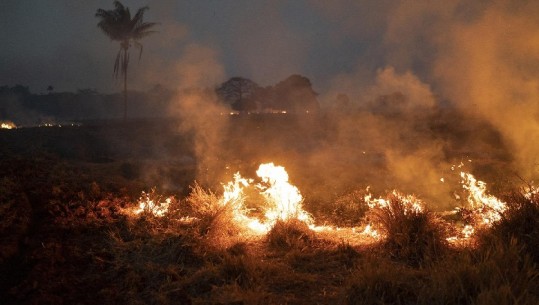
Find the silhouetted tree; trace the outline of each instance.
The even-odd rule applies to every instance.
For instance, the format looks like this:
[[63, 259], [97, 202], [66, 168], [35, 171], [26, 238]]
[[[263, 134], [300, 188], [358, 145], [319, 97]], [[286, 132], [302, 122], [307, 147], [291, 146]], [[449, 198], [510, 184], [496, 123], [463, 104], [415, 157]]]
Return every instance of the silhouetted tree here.
[[255, 93], [260, 87], [252, 80], [240, 77], [232, 77], [232, 78], [223, 83], [222, 83], [220, 87], [216, 89], [216, 92], [221, 99], [227, 103], [230, 104], [233, 109], [241, 111], [251, 111], [257, 109], [257, 105], [255, 99]]
[[155, 23], [143, 22], [144, 13], [150, 8], [146, 6], [138, 9], [135, 15], [132, 18], [128, 7], [126, 7], [118, 1], [114, 1], [115, 9], [111, 10], [98, 9], [95, 16], [101, 20], [98, 23], [98, 27], [112, 40], [120, 42], [120, 48], [117, 54], [114, 66], [114, 74], [116, 78], [120, 74], [124, 76], [124, 120], [127, 116], [127, 72], [129, 61], [129, 48], [133, 45], [139, 48], [139, 61], [142, 54], [143, 47], [138, 41], [154, 32], [149, 30], [157, 24]]
[[83, 89], [79, 89], [77, 90], [77, 94], [80, 95], [93, 96], [98, 95], [98, 93], [97, 89], [93, 88], [87, 88]]
[[273, 94], [274, 107], [278, 109], [293, 112], [309, 112], [318, 111], [320, 107], [317, 98], [316, 100], [317, 93], [312, 88], [312, 84], [308, 78], [300, 75], [291, 75], [291, 76], [275, 85], [272, 90]]
[[54, 87], [51, 85], [50, 84], [47, 88], [48, 93], [50, 94], [54, 91]]
[[10, 88], [11, 92], [12, 93], [21, 97], [27, 97], [31, 95], [30, 91], [28, 86], [25, 86], [18, 84]]

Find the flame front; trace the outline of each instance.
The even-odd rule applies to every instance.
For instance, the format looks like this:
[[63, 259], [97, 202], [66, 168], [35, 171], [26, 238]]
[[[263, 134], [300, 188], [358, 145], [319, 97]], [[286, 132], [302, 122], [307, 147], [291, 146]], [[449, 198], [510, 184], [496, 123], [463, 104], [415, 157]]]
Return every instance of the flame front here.
[[[380, 240], [385, 238], [385, 234], [376, 230], [379, 224], [367, 222], [359, 232], [355, 230], [361, 227], [343, 228], [325, 225], [321, 226], [315, 225], [312, 216], [303, 209], [302, 204], [304, 199], [298, 188], [290, 183], [288, 174], [284, 167], [268, 163], [260, 165], [256, 173], [260, 180], [258, 184], [253, 184], [253, 179], [247, 179], [242, 177], [239, 172], [234, 174], [233, 180], [223, 185], [223, 195], [215, 198], [215, 206], [230, 211], [232, 220], [241, 227], [247, 229], [248, 234], [261, 235], [268, 233], [277, 221], [299, 220], [307, 224], [309, 228], [318, 233], [365, 240]], [[474, 176], [468, 173], [460, 172], [462, 188], [467, 192], [467, 201], [470, 208], [457, 208], [451, 215], [464, 211], [464, 223], [457, 231], [456, 236], [448, 237], [447, 240], [459, 244], [473, 237], [476, 231], [481, 228], [488, 228], [501, 219], [507, 208], [507, 204], [494, 196], [487, 194], [485, 182], [477, 180]], [[400, 213], [412, 215], [425, 212], [426, 208], [424, 203], [413, 195], [405, 195], [395, 190], [386, 198], [374, 198], [367, 187], [366, 194], [363, 199], [370, 209], [384, 210], [393, 213]], [[155, 194], [155, 189], [147, 193], [143, 192], [137, 207], [131, 210], [134, 214], [149, 213], [158, 217], [165, 216], [174, 197], [164, 198]], [[249, 188], [253, 190], [257, 190], [264, 199], [264, 210], [254, 218], [245, 205], [246, 197], [245, 190]], [[530, 186], [523, 195], [527, 198], [534, 198], [538, 191], [535, 187]], [[393, 200], [397, 201], [398, 205], [393, 204]], [[192, 222], [192, 218], [185, 218]]]
[[5, 121], [0, 123], [0, 129], [16, 129], [17, 127], [13, 122], [9, 121]]
[[266, 218], [271, 222], [279, 220], [285, 221], [294, 218], [308, 223], [312, 223], [312, 220], [309, 214], [303, 210], [301, 204], [303, 199], [297, 187], [291, 185], [288, 181], [288, 174], [282, 166], [276, 166], [272, 163], [265, 164], [261, 164], [256, 173], [262, 179], [263, 183], [257, 185], [263, 195], [272, 207], [265, 213]]
[[477, 179], [469, 173], [461, 172], [462, 184], [463, 188], [468, 191], [469, 194], [467, 199], [472, 209], [479, 212], [481, 216], [483, 224], [491, 226], [490, 225], [500, 220], [503, 213], [507, 208], [507, 204], [495, 197], [486, 193], [486, 183]]
[[[393, 189], [392, 194], [393, 196], [403, 203], [404, 214], [412, 213], [416, 213], [423, 212], [425, 208], [423, 204], [419, 199], [412, 195], [404, 195], [400, 193]], [[364, 200], [371, 209], [376, 207], [383, 208], [392, 208], [388, 199], [380, 198], [372, 198], [372, 194], [368, 192], [368, 187], [367, 189], [367, 193], [364, 197]]]
[[142, 195], [139, 199], [139, 204], [138, 208], [133, 211], [134, 214], [139, 214], [144, 212], [152, 214], [157, 217], [163, 217], [168, 211], [170, 205], [172, 201], [172, 197], [169, 197], [162, 201], [160, 196], [154, 197], [155, 190], [153, 188], [152, 191], [148, 193], [142, 191]]

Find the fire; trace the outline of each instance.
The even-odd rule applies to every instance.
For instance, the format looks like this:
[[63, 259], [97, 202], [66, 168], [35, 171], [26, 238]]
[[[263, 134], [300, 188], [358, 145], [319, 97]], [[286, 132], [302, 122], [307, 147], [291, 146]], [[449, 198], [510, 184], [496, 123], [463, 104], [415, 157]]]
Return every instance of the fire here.
[[[311, 225], [313, 221], [311, 217], [302, 207], [303, 198], [297, 187], [291, 185], [288, 181], [288, 174], [283, 166], [276, 166], [272, 163], [269, 163], [260, 165], [256, 173], [260, 177], [262, 182], [252, 186], [253, 180], [244, 178], [238, 173], [234, 174], [233, 180], [223, 185], [223, 195], [218, 200], [219, 206], [229, 208], [232, 213], [233, 220], [259, 234], [267, 233], [278, 220], [284, 220], [297, 219]], [[148, 212], [158, 217], [162, 217], [167, 213], [173, 198], [169, 197], [164, 200], [159, 196], [154, 195], [155, 189], [148, 193], [143, 192], [139, 200], [139, 204], [137, 208], [133, 210], [133, 214], [137, 215], [144, 212]], [[249, 187], [256, 187], [269, 205], [264, 215], [265, 219], [261, 220], [249, 216], [248, 211], [245, 207], [245, 189]]]
[[223, 185], [224, 190], [221, 202], [222, 206], [231, 206], [235, 221], [244, 225], [257, 233], [267, 233], [277, 220], [283, 220], [296, 219], [311, 224], [312, 220], [308, 213], [303, 210], [301, 205], [303, 198], [297, 188], [288, 182], [288, 174], [283, 166], [276, 166], [272, 163], [268, 163], [260, 165], [256, 173], [261, 178], [262, 182], [255, 185], [265, 199], [269, 206], [264, 215], [265, 219], [261, 221], [248, 215], [244, 205], [245, 200], [244, 195], [244, 189], [252, 186], [253, 179], [244, 179], [238, 172], [234, 176], [234, 180]]
[[362, 234], [369, 237], [376, 239], [378, 239], [382, 237], [380, 233], [375, 229], [372, 228], [371, 224], [367, 224], [364, 229], [361, 233]]
[[[468, 192], [467, 201], [471, 209], [471, 217], [480, 221], [475, 226], [487, 227], [491, 227], [493, 224], [502, 219], [502, 215], [507, 209], [507, 204], [494, 196], [487, 193], [486, 184], [485, 182], [478, 180], [471, 174], [464, 172], [460, 172], [462, 188]], [[462, 239], [470, 239], [475, 233], [477, 228], [472, 224], [465, 224], [459, 235], [448, 238], [449, 241], [458, 241]], [[455, 213], [459, 212], [460, 208], [456, 208]]]
[[[321, 226], [315, 225], [312, 216], [304, 210], [302, 206], [304, 199], [298, 188], [289, 182], [289, 176], [284, 167], [269, 163], [260, 165], [256, 172], [260, 182], [254, 184], [254, 180], [242, 177], [239, 172], [235, 173], [232, 181], [222, 184], [223, 188], [222, 196], [215, 197], [215, 207], [224, 208], [231, 212], [231, 220], [246, 229], [245, 233], [256, 235], [266, 234], [279, 221], [299, 220], [307, 224], [310, 229], [320, 234], [327, 234], [338, 238], [355, 239], [361, 242], [384, 239], [386, 234], [377, 231], [377, 223], [367, 222], [357, 227], [343, 228], [325, 225]], [[503, 214], [507, 209], [506, 203], [487, 193], [485, 182], [477, 180], [474, 176], [468, 173], [460, 172], [462, 188], [467, 192], [467, 199], [470, 209], [460, 209], [472, 217], [465, 219], [468, 223], [462, 225], [459, 233], [446, 239], [451, 242], [462, 242], [471, 238], [479, 227], [489, 227], [501, 219]], [[426, 208], [423, 202], [413, 195], [406, 195], [394, 190], [385, 198], [374, 198], [367, 187], [367, 192], [363, 199], [370, 209], [375, 209], [407, 215], [426, 212]], [[178, 202], [172, 197], [165, 198], [156, 194], [153, 188], [151, 192], [142, 192], [137, 208], [131, 210], [131, 214], [149, 213], [157, 217], [162, 217], [166, 215], [172, 202]], [[253, 217], [245, 205], [247, 189], [258, 192], [264, 198], [265, 208], [257, 217]], [[525, 191], [525, 196], [534, 197], [538, 192], [536, 188], [531, 187]], [[187, 217], [185, 222], [192, 222], [198, 219]], [[460, 213], [457, 209], [450, 214]], [[394, 204], [393, 200], [397, 200], [398, 204]]]
[[291, 185], [288, 181], [288, 174], [282, 166], [276, 166], [273, 163], [261, 164], [256, 173], [262, 179], [263, 183], [256, 186], [261, 189], [261, 193], [272, 206], [265, 214], [266, 218], [271, 222], [274, 222], [278, 220], [284, 220], [284, 221], [295, 218], [308, 223], [312, 223], [312, 220], [309, 214], [303, 210], [301, 204], [303, 199], [297, 187]]
[[6, 122], [1, 122], [0, 125], [0, 129], [16, 129], [17, 127], [13, 122], [9, 121], [4, 121]]
[[244, 178], [238, 172], [234, 174], [234, 181], [231, 181], [223, 185], [224, 191], [222, 199], [220, 201], [221, 205], [224, 206], [230, 205], [236, 214], [240, 215], [242, 213], [244, 200], [243, 197], [243, 188], [249, 186], [252, 181]]
[[268, 232], [269, 228], [266, 224], [262, 223], [257, 219], [248, 216], [246, 212], [247, 212], [244, 206], [245, 199], [244, 194], [244, 189], [251, 186], [252, 179], [246, 179], [241, 176], [239, 172], [234, 174], [234, 181], [231, 181], [223, 185], [224, 192], [220, 202], [221, 206], [229, 206], [232, 210], [234, 221], [244, 225], [256, 233], [262, 234]]
[[495, 197], [486, 193], [486, 183], [477, 179], [469, 173], [461, 172], [462, 184], [463, 188], [468, 191], [469, 194], [467, 200], [473, 210], [478, 212], [482, 219], [483, 224], [489, 226], [500, 220], [503, 213], [507, 208], [507, 204]]
[[[423, 203], [419, 199], [412, 195], [404, 195], [400, 193], [393, 189], [392, 194], [393, 196], [403, 203], [404, 210], [404, 214], [415, 213], [423, 212], [425, 208]], [[392, 208], [388, 199], [380, 198], [373, 199], [371, 193], [367, 192], [364, 199], [368, 206], [372, 209], [377, 207], [380, 208]]]
[[143, 213], [149, 213], [157, 217], [163, 217], [167, 213], [173, 198], [171, 197], [166, 198], [163, 202], [161, 196], [155, 196], [155, 190], [153, 189], [149, 192], [143, 192], [139, 199], [139, 203], [138, 208], [132, 211], [136, 215]]

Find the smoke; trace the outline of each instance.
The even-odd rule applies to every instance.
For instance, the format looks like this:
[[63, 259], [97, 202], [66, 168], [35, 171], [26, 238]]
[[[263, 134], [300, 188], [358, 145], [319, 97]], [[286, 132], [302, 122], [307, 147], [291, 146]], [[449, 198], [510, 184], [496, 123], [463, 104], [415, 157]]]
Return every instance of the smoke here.
[[518, 173], [527, 179], [537, 178], [539, 147], [536, 143], [539, 139], [538, 103], [539, 95], [539, 82], [537, 75], [539, 64], [539, 23], [536, 17], [539, 8], [539, 4], [530, 1], [520, 2], [496, 1], [471, 20], [451, 24], [442, 50], [434, 65], [434, 74], [439, 81], [442, 94], [450, 98], [458, 108], [465, 112], [486, 120], [498, 129], [513, 157], [515, 167]]
[[41, 113], [25, 106], [23, 102], [23, 98], [15, 94], [8, 94], [0, 97], [0, 120], [6, 120], [13, 121], [17, 127], [27, 127], [34, 126], [42, 124], [56, 124], [56, 118]]
[[[416, 1], [412, 4], [407, 1], [373, 4], [368, 1], [342, 1], [327, 2], [311, 1], [312, 5], [339, 28], [336, 38], [362, 39], [368, 46], [358, 52], [357, 61], [333, 78], [328, 89], [321, 92], [320, 98], [329, 108], [339, 94], [346, 94], [360, 113], [353, 118], [343, 116], [335, 119], [335, 144], [330, 149], [322, 150], [311, 158], [312, 164], [327, 164], [326, 173], [342, 181], [355, 181], [412, 191], [435, 200], [440, 207], [450, 205], [453, 200], [450, 195], [458, 185], [448, 183], [451, 165], [470, 158], [471, 171], [486, 172], [485, 168], [500, 166], [500, 155], [510, 154], [514, 172], [526, 179], [538, 178], [539, 123], [538, 84], [537, 72], [539, 67], [539, 23], [536, 16], [539, 11], [539, 4], [533, 2], [487, 1], [448, 1], [444, 2]], [[366, 13], [377, 18], [350, 18]], [[512, 176], [512, 171], [501, 171], [497, 174]]]
[[225, 104], [219, 101], [214, 89], [217, 82], [224, 78], [224, 70], [216, 51], [208, 47], [196, 44], [192, 44], [186, 47], [183, 55], [173, 66], [176, 84], [179, 93], [170, 104], [170, 113], [179, 119], [179, 130], [192, 139], [194, 146], [194, 152], [196, 160], [196, 175], [198, 182], [206, 184], [214, 184], [219, 181], [220, 176], [214, 174], [224, 167], [220, 154], [223, 149], [223, 143], [226, 139], [225, 135], [228, 127], [228, 115], [229, 110]]
[[[357, 90], [350, 101], [356, 106], [356, 111], [330, 112], [329, 121], [333, 123], [327, 130], [328, 144], [314, 152], [310, 158], [308, 167], [320, 168], [316, 172], [320, 176], [308, 186], [310, 191], [323, 184], [336, 193], [344, 192], [346, 187], [365, 187], [369, 185], [379, 192], [395, 188], [405, 192], [418, 194], [438, 208], [447, 208], [455, 202], [451, 197], [453, 185], [442, 183], [441, 179], [451, 166], [444, 153], [445, 140], [439, 138], [431, 131], [431, 126], [438, 112], [438, 102], [435, 98], [429, 85], [420, 80], [411, 70], [399, 74], [394, 67], [389, 66], [378, 70], [376, 75], [369, 85], [358, 81], [362, 90]], [[352, 83], [354, 78], [349, 78], [347, 82]]]

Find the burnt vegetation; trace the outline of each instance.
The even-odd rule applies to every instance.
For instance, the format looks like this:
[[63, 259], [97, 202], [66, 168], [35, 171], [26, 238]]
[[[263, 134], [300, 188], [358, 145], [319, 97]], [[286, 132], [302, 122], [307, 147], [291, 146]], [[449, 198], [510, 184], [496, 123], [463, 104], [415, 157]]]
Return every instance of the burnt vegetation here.
[[[177, 118], [86, 121], [80, 126], [34, 127], [0, 131], [0, 265], [0, 300], [5, 304], [333, 304], [538, 304], [539, 288], [539, 200], [536, 193], [516, 189], [517, 180], [500, 174], [509, 172], [511, 156], [496, 131], [487, 124], [450, 109], [432, 109], [414, 117], [403, 112], [408, 101], [400, 93], [380, 98], [384, 107], [364, 108], [353, 106], [345, 95], [339, 95], [335, 104], [324, 112], [309, 104], [314, 94], [307, 79], [294, 76], [270, 88], [260, 88], [249, 82], [239, 95], [231, 95], [229, 104], [255, 108], [243, 109], [236, 115], [217, 114], [220, 119], [227, 119], [220, 134], [224, 140], [210, 156], [220, 167], [205, 168], [203, 173], [214, 179], [196, 183], [202, 160], [196, 149], [196, 132], [179, 132]], [[427, 202], [423, 210], [411, 210], [400, 196], [387, 195], [388, 206], [370, 208], [366, 199], [368, 185], [382, 192], [396, 186], [389, 153], [379, 150], [381, 146], [417, 153], [417, 147], [432, 139], [442, 139], [440, 149], [447, 164], [454, 164], [474, 158], [474, 170], [494, 186], [493, 192], [507, 203], [507, 209], [492, 227], [481, 230], [462, 247], [446, 241], [466, 219], [465, 215], [442, 216], [435, 209], [437, 205], [447, 206], [446, 197]], [[355, 243], [361, 237], [359, 229], [330, 238], [331, 234], [318, 232], [296, 219], [277, 221], [263, 237], [251, 238], [234, 220], [234, 206], [220, 204], [221, 183], [228, 182], [236, 171], [252, 175], [259, 163], [271, 161], [284, 165], [305, 198], [303, 205], [318, 225], [364, 228], [368, 223], [386, 237], [366, 243]], [[125, 211], [137, 206], [140, 199], [161, 203], [170, 198], [167, 215], [158, 218], [147, 209], [134, 216]], [[384, 119], [383, 131], [392, 131], [395, 124], [407, 132], [390, 135], [388, 141], [380, 143], [367, 133], [371, 124]], [[278, 90], [290, 92], [290, 100], [305, 95], [305, 103], [286, 109], [270, 102]], [[252, 215], [263, 217], [261, 195], [246, 193], [246, 205]], [[460, 199], [450, 199], [459, 206], [465, 195], [456, 192]], [[85, 96], [100, 96], [94, 92], [79, 92]], [[270, 109], [279, 109], [290, 113], [271, 113]], [[15, 89], [4, 88], [11, 97]], [[26, 99], [36, 98], [27, 92]]]
[[[3, 304], [117, 303], [122, 304], [330, 304], [536, 304], [539, 300], [538, 244], [539, 208], [537, 195], [525, 196], [519, 191], [504, 194], [508, 209], [494, 226], [479, 233], [470, 247], [452, 247], [445, 241], [450, 231], [437, 214], [428, 210], [409, 211], [399, 197], [388, 195], [389, 207], [369, 209], [363, 199], [366, 190], [356, 186], [337, 192], [327, 201], [307, 187], [305, 208], [319, 221], [342, 226], [356, 226], [370, 222], [388, 237], [370, 244], [353, 245], [345, 239], [329, 239], [296, 220], [278, 221], [263, 239], [242, 238], [243, 231], [232, 220], [232, 210], [218, 204], [218, 186], [199, 185], [195, 182], [190, 139], [170, 131], [167, 121], [141, 124], [135, 121], [129, 125], [33, 128], [0, 132], [3, 145], [1, 149], [0, 210], [3, 220], [0, 229], [1, 300]], [[295, 136], [280, 132], [285, 128], [306, 134], [311, 141], [325, 141], [318, 128], [296, 129], [304, 123], [299, 118], [258, 116], [236, 120], [230, 132], [250, 130], [251, 134], [243, 133], [245, 138], [255, 143], [262, 133], [284, 143], [293, 143]], [[121, 212], [136, 205], [141, 190], [148, 190], [147, 197], [160, 203], [162, 194], [174, 194], [167, 216], [161, 218], [145, 212], [133, 217]], [[241, 169], [247, 170], [261, 158], [252, 152]], [[186, 216], [196, 216], [196, 221], [179, 220]], [[240, 146], [244, 154], [248, 156], [248, 147]], [[268, 125], [271, 120], [279, 121], [281, 125]], [[149, 191], [157, 183], [160, 190]], [[289, 145], [300, 151], [307, 148]], [[276, 159], [283, 156], [275, 150]]]

